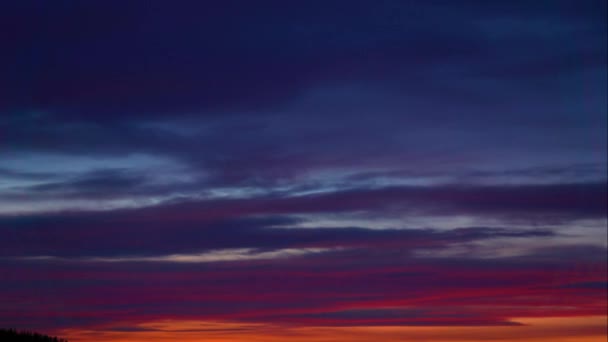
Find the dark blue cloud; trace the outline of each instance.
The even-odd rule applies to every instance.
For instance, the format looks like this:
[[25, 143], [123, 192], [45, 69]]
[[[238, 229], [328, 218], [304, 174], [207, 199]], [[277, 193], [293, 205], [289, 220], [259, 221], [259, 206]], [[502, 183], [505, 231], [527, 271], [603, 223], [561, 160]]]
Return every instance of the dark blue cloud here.
[[127, 171], [119, 169], [108, 169], [106, 170], [97, 170], [63, 181], [50, 182], [32, 186], [28, 190], [34, 192], [59, 194], [64, 195], [72, 193], [77, 193], [83, 196], [89, 195], [94, 197], [100, 193], [109, 192], [114, 193], [120, 191], [133, 191], [133, 189], [145, 183], [145, 176], [132, 174]]
[[55, 216], [51, 217], [3, 219], [0, 223], [0, 232], [2, 236], [3, 256], [8, 257], [48, 256], [65, 257], [99, 257], [148, 256], [187, 253], [199, 253], [212, 250], [235, 248], [251, 248], [262, 251], [290, 248], [334, 248], [338, 247], [355, 248], [404, 248], [408, 249], [445, 247], [451, 244], [504, 237], [524, 238], [554, 236], [553, 232], [546, 230], [514, 230], [503, 228], [463, 228], [446, 231], [430, 229], [371, 229], [359, 227], [273, 228], [277, 224], [284, 226], [294, 220], [281, 218], [257, 219], [244, 219], [229, 221], [180, 223], [177, 227], [174, 223], [152, 222], [135, 218], [109, 219], [94, 214], [86, 217]]
[[[387, 172], [434, 174], [439, 178], [459, 174], [587, 163], [605, 165], [606, 131], [606, 24], [603, 1], [546, 1], [491, 4], [483, 2], [323, 1], [290, 2], [266, 1], [266, 6], [245, 1], [168, 3], [135, 1], [86, 4], [68, 1], [51, 4], [29, 1], [1, 5], [2, 43], [1, 70], [0, 114], [1, 149], [14, 154], [52, 154], [110, 157], [144, 154], [171, 159], [187, 165], [205, 181], [190, 188], [231, 187], [279, 187], [289, 183], [301, 183], [304, 176], [344, 170], [367, 174]], [[576, 175], [569, 175], [567, 182], [576, 182]]]
[[[429, 77], [428, 67], [447, 69], [466, 65], [473, 70], [505, 73], [509, 79], [520, 73], [528, 78], [534, 75], [554, 77], [572, 69], [603, 65], [606, 50], [600, 42], [605, 36], [604, 23], [597, 15], [605, 5], [600, 2], [553, 1], [531, 6], [516, 2], [502, 5], [474, 4], [455, 4], [443, 2], [415, 3], [398, 1], [350, 2], [345, 1], [285, 3], [270, 1], [265, 6], [242, 1], [168, 4], [163, 2], [128, 1], [93, 4], [59, 3], [51, 5], [36, 2], [20, 5], [4, 4], [4, 31], [12, 34], [2, 40], [6, 53], [1, 63], [11, 76], [4, 80], [7, 90], [1, 102], [4, 108], [47, 110], [60, 117], [100, 121], [150, 116], [159, 113], [169, 114], [274, 106], [317, 84], [362, 80], [384, 80], [411, 91], [457, 91], [442, 86], [440, 75]], [[450, 15], [455, 11], [462, 16]]]
[[523, 231], [498, 228], [468, 228], [443, 232], [430, 229], [387, 229], [375, 230], [362, 227], [325, 227], [292, 229], [275, 227], [289, 227], [299, 222], [293, 218], [274, 216], [262, 219], [255, 216], [290, 214], [367, 212], [371, 215], [388, 214], [392, 211], [426, 212], [431, 215], [451, 215], [460, 214], [499, 217], [526, 222], [549, 222], [586, 218], [600, 218], [606, 215], [606, 184], [575, 184], [571, 185], [493, 187], [470, 188], [462, 187], [363, 189], [319, 195], [224, 200], [220, 199], [191, 202], [183, 202], [147, 208], [104, 212], [80, 212], [57, 214], [5, 217], [0, 220], [5, 256], [51, 255], [64, 256], [153, 255], [179, 253], [193, 253], [208, 250], [232, 248], [252, 248], [270, 250], [285, 248], [390, 246], [394, 244], [412, 248], [438, 248], [455, 243], [485, 239], [513, 237], [540, 237], [551, 236], [553, 232], [543, 230]]

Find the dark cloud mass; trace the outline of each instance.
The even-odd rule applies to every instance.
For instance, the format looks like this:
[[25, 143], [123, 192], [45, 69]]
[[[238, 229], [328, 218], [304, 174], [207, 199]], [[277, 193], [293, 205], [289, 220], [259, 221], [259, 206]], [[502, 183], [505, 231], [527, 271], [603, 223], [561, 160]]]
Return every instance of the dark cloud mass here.
[[[486, 1], [333, 0], [325, 1], [2, 1], [0, 3], [0, 299], [0, 326], [67, 334], [71, 341], [161, 340], [161, 333], [199, 334], [194, 340], [256, 334], [251, 340], [272, 341], [269, 330], [282, 331], [295, 341], [333, 340], [327, 329], [373, 329], [419, 327], [475, 327], [524, 330], [545, 319], [585, 319], [606, 314], [608, 93], [606, 0]], [[566, 326], [547, 336], [581, 338], [598, 333], [596, 328]], [[374, 340], [439, 340], [411, 335], [392, 335]], [[197, 322], [195, 326], [162, 328], [166, 322]], [[321, 329], [326, 335], [313, 339], [313, 329]]]
[[[12, 76], [5, 80], [5, 88], [14, 90], [5, 94], [2, 103], [22, 106], [26, 109], [48, 110], [59, 116], [81, 119], [84, 111], [88, 120], [120, 120], [130, 116], [148, 118], [159, 111], [169, 115], [218, 109], [258, 108], [286, 101], [308, 87], [329, 82], [358, 81], [389, 81], [398, 88], [415, 89], [412, 78], [424, 88], [429, 69], [470, 68], [469, 72], [482, 72], [489, 68], [513, 75], [508, 69], [550, 77], [579, 68], [602, 67], [606, 50], [601, 41], [605, 24], [596, 14], [605, 4], [541, 1], [535, 6], [516, 2], [509, 6], [433, 2], [415, 5], [398, 1], [358, 2], [350, 4], [340, 1], [291, 4], [268, 0], [265, 6], [240, 1], [168, 4], [160, 1], [136, 1], [83, 4], [68, 2], [52, 5], [26, 1], [22, 4], [4, 4], [4, 32], [13, 32], [3, 40], [8, 53], [3, 59]], [[445, 25], [462, 25], [458, 30], [446, 30]], [[567, 12], [573, 12], [567, 20], [560, 17]], [[435, 90], [440, 90], [441, 82], [433, 82]], [[564, 46], [561, 39], [567, 39], [572, 43]], [[20, 97], [28, 102], [14, 103]], [[576, 39], [584, 36], [584, 43]]]

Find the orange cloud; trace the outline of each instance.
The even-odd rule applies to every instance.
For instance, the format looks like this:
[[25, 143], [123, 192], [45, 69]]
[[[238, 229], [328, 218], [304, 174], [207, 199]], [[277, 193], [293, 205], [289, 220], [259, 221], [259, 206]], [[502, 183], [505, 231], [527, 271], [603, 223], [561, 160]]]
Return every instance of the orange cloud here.
[[62, 335], [74, 342], [94, 341], [105, 342], [131, 342], [146, 341], [165, 342], [178, 340], [185, 342], [257, 342], [282, 342], [287, 340], [298, 342], [361, 342], [374, 341], [395, 342], [404, 340], [438, 342], [469, 342], [493, 340], [497, 338], [507, 341], [552, 342], [603, 342], [607, 339], [607, 316], [586, 316], [584, 317], [550, 318], [522, 318], [512, 320], [523, 325], [513, 326], [471, 327], [404, 327], [398, 326], [376, 327], [304, 327], [226, 322], [182, 321], [166, 320], [142, 323], [124, 331], [113, 331], [108, 328], [96, 330], [84, 330], [72, 329], [61, 331]]

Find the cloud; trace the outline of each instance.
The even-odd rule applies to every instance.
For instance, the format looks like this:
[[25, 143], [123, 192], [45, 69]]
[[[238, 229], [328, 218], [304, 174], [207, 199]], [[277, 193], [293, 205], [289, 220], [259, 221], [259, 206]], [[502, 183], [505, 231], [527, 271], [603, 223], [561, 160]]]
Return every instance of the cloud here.
[[[394, 228], [381, 230], [362, 227], [342, 227], [290, 228], [297, 220], [288, 217], [270, 216], [264, 218], [246, 217], [250, 215], [292, 213], [288, 208], [296, 208], [296, 212], [311, 211], [304, 203], [297, 202], [284, 209], [259, 204], [253, 199], [243, 205], [259, 210], [242, 210], [241, 204], [223, 209], [215, 205], [231, 205], [232, 201], [220, 201], [207, 203], [207, 209], [203, 203], [188, 203], [171, 206], [118, 211], [7, 217], [0, 219], [0, 231], [3, 256], [104, 257], [130, 258], [153, 257], [160, 255], [190, 255], [209, 252], [213, 250], [253, 248], [266, 249], [275, 254], [285, 249], [378, 246], [400, 246], [404, 248], [438, 248], [454, 243], [503, 237], [520, 237], [524, 238], [553, 236], [553, 232], [541, 229], [521, 230], [502, 228], [466, 228], [447, 230]], [[356, 207], [331, 210], [360, 210], [364, 208]], [[288, 199], [271, 201], [279, 205]], [[341, 203], [329, 199], [324, 202]], [[306, 199], [311, 203], [315, 199]]]
[[460, 186], [456, 185], [424, 186], [401, 186], [330, 191], [300, 196], [269, 196], [252, 199], [237, 199], [202, 201], [187, 201], [148, 210], [150, 214], [159, 217], [178, 217], [177, 213], [191, 218], [196, 217], [200, 219], [248, 215], [314, 213], [338, 213], [362, 211], [372, 211], [388, 213], [392, 210], [416, 214], [452, 215], [456, 214], [485, 215], [503, 218], [520, 218], [524, 219], [534, 217], [548, 220], [560, 218], [567, 219], [586, 217], [593, 218], [601, 218], [606, 216], [606, 201], [607, 186], [604, 182], [575, 184], [519, 185]]
[[395, 212], [447, 216], [463, 214], [473, 216], [496, 218], [507, 224], [511, 221], [533, 224], [542, 223], [551, 224], [569, 222], [576, 219], [602, 218], [606, 216], [606, 185], [597, 183], [524, 186], [484, 186], [472, 187], [450, 186], [426, 187], [394, 187], [375, 189], [361, 189], [300, 196], [266, 196], [243, 199], [216, 199], [179, 202], [137, 209], [12, 216], [0, 217], [2, 255], [7, 256], [48, 255], [53, 256], [140, 256], [201, 253], [208, 250], [234, 248], [266, 248], [270, 249], [363, 246], [367, 244], [388, 245], [394, 244], [412, 247], [446, 246], [446, 244], [499, 237], [535, 237], [550, 236], [553, 232], [541, 229], [528, 231], [497, 228], [454, 229], [450, 231], [396, 227], [392, 229], [374, 230], [363, 227], [324, 227], [288, 229], [298, 221], [285, 215], [319, 213], [326, 214], [362, 213], [387, 216]]
[[145, 182], [145, 178], [140, 175], [129, 174], [127, 170], [113, 169], [108, 169], [104, 170], [96, 170], [81, 176], [76, 177], [70, 180], [65, 181], [53, 182], [37, 185], [27, 189], [32, 192], [47, 193], [54, 193], [67, 194], [75, 192], [91, 196], [103, 192], [107, 191], [115, 193], [118, 189], [127, 191], [132, 188], [139, 186]]
[[[277, 258], [217, 263], [112, 263], [97, 261], [73, 263], [52, 263], [40, 260], [21, 261], [17, 263], [0, 262], [5, 278], [0, 287], [9, 300], [3, 302], [9, 315], [2, 315], [2, 320], [18, 327], [27, 323], [43, 326], [73, 326], [73, 321], [51, 322], [47, 319], [50, 311], [75, 319], [87, 319], [80, 325], [93, 327], [115, 322], [132, 325], [144, 321], [165, 319], [225, 321], [304, 326], [362, 326], [371, 325], [424, 326], [435, 325], [462, 326], [509, 325], [512, 317], [530, 317], [602, 315], [605, 311], [605, 289], [594, 286], [571, 288], [571, 284], [606, 282], [606, 249], [590, 249], [584, 258], [565, 258], [557, 252], [553, 258], [538, 258], [533, 255], [489, 260], [474, 260], [455, 257], [446, 259], [422, 258], [400, 253], [399, 248], [370, 248], [360, 250], [344, 250], [331, 253], [316, 253], [296, 258]], [[587, 273], [580, 269], [581, 262], [595, 267]]]
[[[594, 15], [605, 6], [598, 2], [583, 5], [564, 0], [544, 6], [542, 11], [513, 4], [508, 6], [435, 4], [415, 4], [389, 1], [356, 4], [340, 1], [300, 6], [273, 1], [266, 11], [247, 3], [169, 5], [161, 2], [145, 3], [135, 1], [128, 4], [44, 5], [31, 2], [21, 5], [3, 5], [5, 30], [15, 33], [2, 41], [8, 52], [0, 63], [15, 66], [4, 81], [13, 86], [0, 101], [4, 108], [17, 106], [52, 110], [59, 116], [80, 119], [86, 110], [89, 118], [100, 121], [201, 111], [267, 108], [285, 102], [313, 84], [357, 80], [393, 79], [392, 85], [410, 90], [438, 90], [416, 72], [446, 65], [471, 66], [470, 61], [476, 61], [475, 69], [492, 71], [512, 68], [535, 71], [540, 64], [533, 56], [554, 61], [549, 77], [581, 65], [569, 62], [571, 55], [588, 54], [602, 61], [606, 50], [590, 49], [605, 36], [601, 20]], [[408, 87], [402, 80], [409, 78], [422, 80], [417, 87]], [[518, 30], [516, 39], [510, 33], [515, 26]], [[459, 26], [459, 30], [445, 30], [450, 26]], [[226, 25], [227, 18], [238, 25]], [[555, 53], [559, 46], [566, 52]], [[460, 16], [448, 16], [453, 10]], [[560, 44], [565, 39], [572, 44]]]
[[203, 263], [258, 260], [294, 257], [315, 253], [323, 252], [330, 249], [318, 248], [288, 248], [270, 251], [257, 251], [251, 248], [232, 248], [234, 249], [212, 250], [204, 253], [192, 254], [178, 254], [151, 256], [120, 256], [98, 257], [72, 258], [66, 258], [51, 256], [29, 256], [17, 258], [23, 260], [56, 261], [95, 262], [107, 263], [124, 262], [130, 263], [146, 262], [187, 263]]

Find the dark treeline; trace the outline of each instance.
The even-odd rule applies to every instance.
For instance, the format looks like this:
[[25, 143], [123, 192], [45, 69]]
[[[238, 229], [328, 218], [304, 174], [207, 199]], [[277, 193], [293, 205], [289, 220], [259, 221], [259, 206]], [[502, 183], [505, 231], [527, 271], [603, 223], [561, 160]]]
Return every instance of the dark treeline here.
[[37, 333], [25, 331], [19, 331], [12, 329], [0, 329], [0, 341], [5, 342], [68, 342], [67, 340], [55, 337], [48, 336]]

